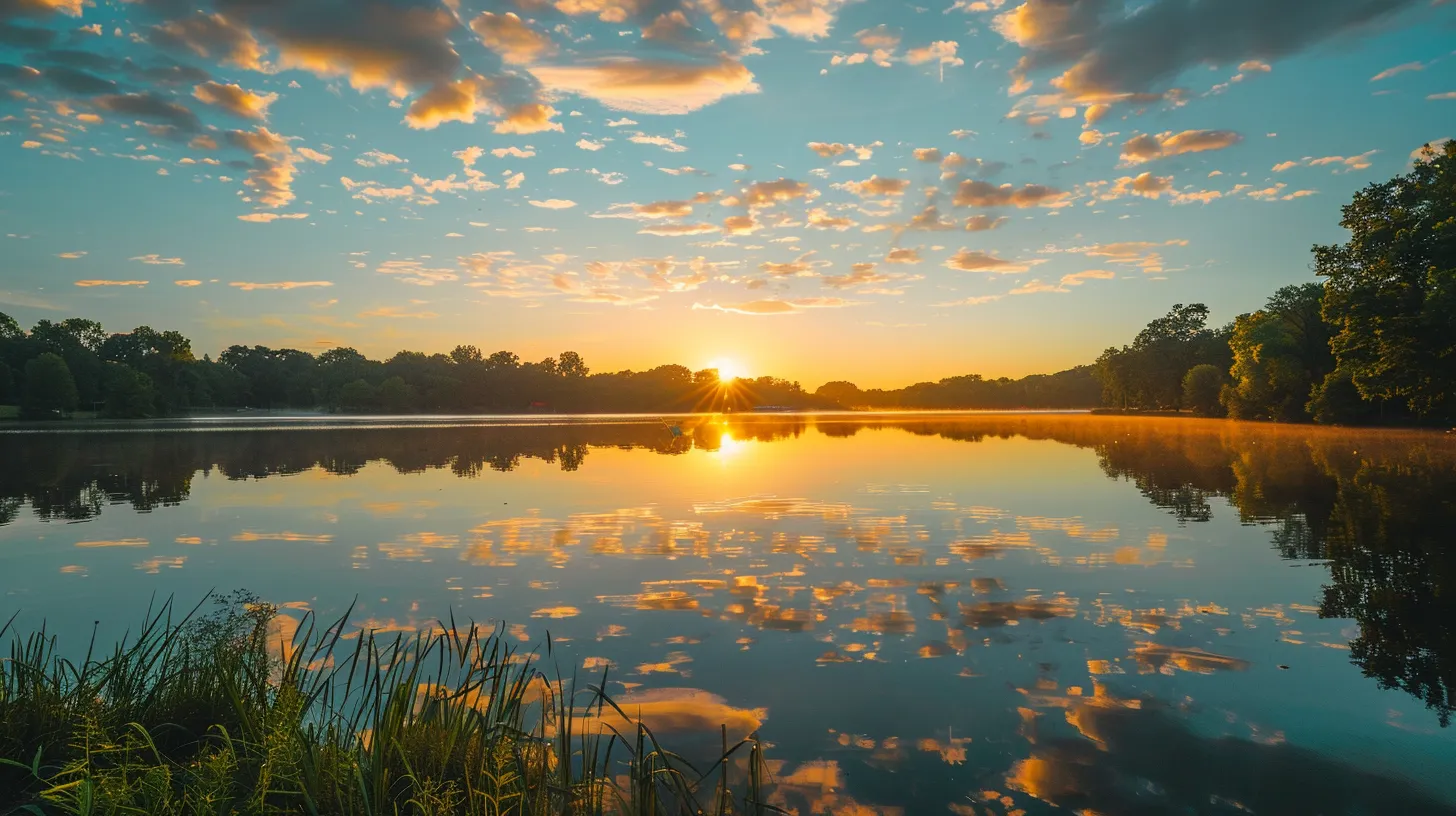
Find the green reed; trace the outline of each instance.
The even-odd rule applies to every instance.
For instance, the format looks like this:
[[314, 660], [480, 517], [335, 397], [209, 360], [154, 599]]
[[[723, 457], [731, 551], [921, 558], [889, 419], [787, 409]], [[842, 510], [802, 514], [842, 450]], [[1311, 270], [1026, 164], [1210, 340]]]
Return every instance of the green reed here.
[[495, 630], [443, 621], [427, 632], [388, 635], [347, 630], [348, 614], [322, 628], [311, 613], [290, 633], [275, 608], [236, 593], [181, 614], [170, 601], [148, 612], [140, 631], [101, 653], [94, 639], [79, 663], [63, 658], [46, 627], [24, 636], [7, 623], [0, 632], [11, 639], [9, 657], [0, 660], [0, 814], [292, 814], [365, 816], [648, 814], [739, 814], [781, 812], [761, 801], [765, 762], [755, 735], [730, 746], [724, 730], [721, 756], [701, 769], [661, 747], [648, 726], [635, 721], [603, 692], [607, 674], [578, 688], [577, 678], [549, 677], [535, 666], [541, 654], [518, 651]]

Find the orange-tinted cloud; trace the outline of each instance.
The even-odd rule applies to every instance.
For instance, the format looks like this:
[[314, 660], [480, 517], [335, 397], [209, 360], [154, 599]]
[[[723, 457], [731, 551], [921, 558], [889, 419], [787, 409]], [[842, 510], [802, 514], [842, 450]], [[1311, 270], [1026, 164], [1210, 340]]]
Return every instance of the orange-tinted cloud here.
[[752, 74], [742, 63], [729, 59], [704, 64], [658, 60], [616, 58], [597, 62], [555, 66], [537, 65], [528, 69], [546, 89], [560, 93], [571, 93], [591, 98], [612, 109], [653, 114], [684, 114], [714, 103], [727, 96], [759, 92]]

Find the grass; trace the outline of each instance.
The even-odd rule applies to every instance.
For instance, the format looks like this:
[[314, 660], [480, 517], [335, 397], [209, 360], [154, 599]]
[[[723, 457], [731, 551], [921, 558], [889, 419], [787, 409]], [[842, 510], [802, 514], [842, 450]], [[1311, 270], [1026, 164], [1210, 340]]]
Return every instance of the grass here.
[[8, 405], [0, 404], [0, 420], [11, 420], [19, 418], [19, 405]]
[[324, 628], [310, 615], [291, 633], [275, 608], [235, 593], [181, 615], [170, 601], [148, 614], [139, 633], [98, 654], [95, 638], [79, 663], [61, 657], [51, 632], [18, 633], [7, 623], [0, 632], [11, 640], [9, 657], [0, 661], [0, 814], [342, 814], [366, 816], [646, 814], [736, 814], [782, 812], [761, 802], [765, 763], [754, 735], [730, 746], [723, 730], [721, 755], [701, 769], [659, 746], [652, 732], [604, 694], [605, 675], [576, 689], [576, 678], [550, 677], [535, 667], [537, 655], [518, 652], [493, 630], [444, 622], [426, 633], [386, 636], [346, 630], [348, 615]]

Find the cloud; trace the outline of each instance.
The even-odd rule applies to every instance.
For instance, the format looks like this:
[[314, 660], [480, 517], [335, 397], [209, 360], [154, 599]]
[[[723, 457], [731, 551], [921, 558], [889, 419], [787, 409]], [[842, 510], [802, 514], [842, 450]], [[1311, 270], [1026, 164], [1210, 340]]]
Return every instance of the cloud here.
[[257, 200], [262, 205], [275, 208], [284, 206], [292, 202], [295, 196], [291, 189], [296, 158], [286, 138], [272, 132], [260, 125], [251, 131], [236, 130], [226, 132], [226, 137], [230, 143], [253, 154], [253, 163], [243, 184], [258, 193]]
[[95, 97], [92, 101], [97, 107], [110, 112], [132, 116], [142, 120], [174, 128], [179, 132], [194, 132], [200, 128], [200, 121], [192, 111], [183, 106], [151, 92], [102, 95]]
[[1108, 280], [1116, 278], [1116, 274], [1112, 271], [1097, 269], [1093, 269], [1065, 275], [1060, 279], [1060, 285], [1064, 287], [1069, 286], [1079, 286], [1089, 280]]
[[1114, 198], [1130, 195], [1153, 199], [1159, 199], [1162, 195], [1171, 191], [1173, 182], [1173, 176], [1160, 177], [1155, 176], [1149, 172], [1145, 172], [1135, 177], [1123, 177], [1116, 180], [1109, 195]]
[[87, 255], [88, 251], [70, 251], [66, 252], [58, 253], [56, 257], [64, 259], [78, 259]]
[[936, 307], [946, 307], [982, 305], [1000, 300], [1002, 295], [984, 295], [982, 296], [974, 296], [955, 301], [931, 304]]
[[857, 225], [855, 221], [848, 218], [830, 216], [824, 208], [813, 208], [807, 213], [806, 222], [811, 228], [824, 229], [831, 229], [843, 231]]
[[719, 227], [708, 223], [688, 224], [665, 224], [648, 226], [638, 230], [638, 234], [661, 236], [676, 236], [695, 235], [719, 232]]
[[175, 280], [174, 284], [181, 287], [188, 288], [199, 286], [202, 284], [202, 281], [194, 279], [182, 279], [180, 280]]
[[694, 201], [660, 201], [642, 205], [633, 205], [632, 210], [636, 216], [650, 219], [663, 218], [675, 218], [682, 217], [692, 214]]
[[601, 150], [605, 147], [604, 143], [582, 138], [575, 143], [577, 148], [584, 150], [593, 152]]
[[513, 13], [496, 14], [484, 11], [470, 22], [470, 27], [481, 39], [486, 46], [497, 53], [507, 63], [525, 64], [535, 62], [545, 56], [555, 53], [556, 47], [549, 37], [533, 29]]
[[988, 231], [997, 229], [1008, 221], [1009, 219], [1003, 216], [994, 218], [988, 215], [982, 214], [977, 214], [968, 218], [964, 226], [965, 231], [971, 232]]
[[823, 308], [838, 308], [858, 304], [838, 297], [814, 297], [784, 300], [780, 299], [767, 299], [731, 304], [710, 304], [694, 303], [692, 308], [696, 310], [714, 310], [743, 315], [760, 316], [798, 314], [810, 309]]
[[1026, 272], [1033, 266], [1045, 262], [1043, 258], [1024, 262], [1005, 260], [984, 252], [967, 250], [963, 248], [944, 263], [945, 267], [956, 270], [971, 272], [985, 272], [995, 274], [1009, 274]]
[[535, 207], [554, 210], [567, 209], [577, 206], [577, 202], [570, 200], [552, 198], [544, 200], [528, 200], [529, 204]]
[[1070, 291], [1066, 288], [1057, 284], [1044, 283], [1038, 279], [1034, 279], [1009, 291], [1008, 295], [1022, 295], [1042, 293], [1064, 293]]
[[495, 107], [485, 93], [485, 81], [476, 77], [467, 77], [460, 80], [439, 82], [428, 89], [413, 101], [406, 113], [405, 122], [410, 128], [425, 130], [433, 129], [444, 123], [451, 122], [474, 123], [478, 113], [491, 110]]
[[392, 307], [386, 306], [358, 313], [356, 317], [365, 318], [373, 317], [380, 318], [403, 319], [433, 319], [438, 317], [438, 313], [426, 311], [417, 311], [413, 312], [407, 311], [400, 307]]
[[731, 95], [756, 93], [760, 90], [751, 73], [742, 63], [729, 59], [703, 64], [641, 59], [617, 58], [590, 64], [535, 66], [528, 69], [547, 90], [558, 93], [571, 93], [591, 98], [611, 109], [648, 114], [683, 114], [705, 107]]
[[308, 217], [309, 213], [289, 213], [256, 212], [236, 216], [241, 221], [256, 223], [270, 223], [276, 220], [302, 220]]
[[559, 123], [552, 121], [552, 117], [559, 114], [558, 110], [548, 105], [540, 103], [525, 103], [509, 109], [504, 118], [493, 123], [494, 133], [504, 134], [508, 133], [525, 134], [551, 131], [562, 132], [564, 127]]
[[826, 37], [836, 18], [838, 10], [850, 0], [757, 0], [757, 4], [766, 22], [773, 27], [778, 28], [793, 36], [811, 40]]
[[924, 47], [908, 49], [905, 56], [906, 62], [912, 65], [916, 65], [935, 62], [942, 66], [959, 66], [964, 65], [964, 61], [957, 57], [958, 43], [954, 41], [935, 41]]
[[287, 281], [262, 283], [258, 282], [240, 282], [236, 281], [229, 283], [229, 286], [237, 288], [243, 291], [268, 290], [290, 290], [299, 288], [330, 287], [334, 285], [331, 281]]
[[749, 235], [760, 229], [761, 225], [750, 215], [737, 215], [726, 217], [723, 222], [722, 231], [729, 235]]
[[637, 133], [629, 136], [629, 141], [635, 143], [662, 147], [666, 152], [675, 153], [686, 152], [688, 148], [676, 142], [672, 138], [661, 136], [650, 135], [643, 133]]
[[1369, 80], [1371, 82], [1376, 82], [1391, 78], [1405, 72], [1420, 71], [1424, 71], [1425, 65], [1420, 62], [1409, 62], [1388, 68], [1378, 73]]
[[1018, 189], [1009, 184], [997, 186], [980, 180], [961, 181], [953, 200], [954, 205], [990, 208], [1011, 207], [1023, 208], [1038, 207], [1058, 208], [1067, 204], [1067, 194], [1057, 189], [1041, 185], [1028, 184]]
[[740, 202], [751, 210], [771, 206], [778, 203], [801, 198], [810, 199], [817, 197], [817, 192], [811, 189], [808, 184], [784, 178], [774, 181], [753, 183], [743, 190]]
[[523, 149], [513, 146], [502, 148], [497, 148], [490, 150], [491, 154], [497, 158], [502, 158], [509, 156], [520, 158], [530, 158], [535, 156], [536, 152], [532, 149]]
[[916, 264], [921, 263], [922, 259], [917, 249], [913, 248], [897, 248], [889, 251], [885, 258], [885, 263], [902, 264]]
[[142, 280], [93, 280], [81, 280], [75, 281], [75, 286], [84, 288], [97, 287], [105, 287], [118, 286], [123, 287], [136, 286], [138, 287], [147, 285], [150, 281]]
[[850, 148], [841, 143], [810, 142], [806, 145], [818, 155], [825, 158], [833, 158], [843, 154]]
[[172, 265], [179, 266], [186, 264], [181, 258], [175, 257], [167, 258], [154, 253], [133, 257], [129, 259], [151, 265]]
[[265, 50], [247, 28], [236, 24], [221, 14], [199, 12], [153, 26], [150, 33], [152, 42], [162, 47], [188, 51], [196, 55], [256, 71], [264, 70]]
[[1429, 101], [1439, 101], [1456, 100], [1456, 91], [1450, 91], [1452, 92], [1435, 93], [1427, 95], [1426, 99]]
[[209, 81], [194, 86], [193, 96], [203, 103], [220, 109], [232, 115], [242, 118], [266, 121], [268, 108], [278, 97], [277, 93], [259, 94], [249, 91], [236, 84], [222, 84]]
[[305, 158], [316, 163], [325, 164], [331, 161], [332, 157], [319, 151], [304, 147], [298, 147], [295, 151]]
[[1190, 153], [1225, 149], [1241, 142], [1243, 137], [1236, 132], [1223, 130], [1190, 130], [1177, 133], [1166, 132], [1158, 135], [1145, 134], [1133, 137], [1122, 146], [1121, 156], [1122, 166], [1133, 166], [1168, 157]]
[[902, 196], [908, 187], [910, 182], [906, 179], [882, 178], [873, 174], [869, 179], [862, 181], [851, 181], [833, 185], [837, 188], [845, 190], [862, 198], [885, 196]]
[[941, 151], [937, 148], [917, 148], [913, 150], [913, 158], [918, 161], [927, 162], [940, 162], [943, 158]]
[[1426, 0], [1289, 0], [1273, 3], [1251, 1], [1234, 4], [1175, 0], [1153, 0], [1132, 10], [1121, 0], [1030, 0], [995, 17], [994, 28], [1006, 39], [1027, 50], [1013, 73], [1014, 91], [1031, 87], [1029, 75], [1041, 69], [1066, 68], [1051, 84], [1074, 99], [1096, 101], [1127, 98], [1156, 91], [1175, 81], [1186, 70], [1206, 64], [1237, 64], [1249, 60], [1271, 61], [1289, 56], [1337, 35], [1367, 32], [1373, 23]]

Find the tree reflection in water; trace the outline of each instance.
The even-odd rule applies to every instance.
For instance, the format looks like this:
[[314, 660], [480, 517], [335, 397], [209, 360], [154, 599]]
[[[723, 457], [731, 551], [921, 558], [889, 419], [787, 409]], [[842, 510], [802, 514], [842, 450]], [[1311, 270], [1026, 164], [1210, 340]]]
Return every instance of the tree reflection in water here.
[[1320, 605], [1321, 616], [1354, 619], [1359, 633], [1350, 645], [1352, 661], [1384, 687], [1398, 688], [1422, 700], [1446, 726], [1451, 718], [1456, 680], [1456, 549], [1451, 546], [1456, 525], [1456, 439], [1438, 434], [1263, 425], [1213, 421], [1046, 415], [983, 415], [967, 417], [735, 417], [686, 421], [683, 436], [668, 434], [656, 420], [611, 423], [455, 427], [439, 425], [412, 427], [133, 433], [0, 434], [0, 525], [14, 521], [27, 507], [42, 520], [70, 521], [94, 518], [111, 505], [128, 505], [140, 513], [186, 501], [195, 475], [216, 473], [228, 479], [257, 479], [320, 468], [334, 474], [352, 474], [375, 461], [405, 473], [444, 468], [463, 478], [515, 469], [524, 458], [554, 463], [567, 472], [589, 466], [592, 448], [636, 449], [669, 456], [720, 448], [724, 438], [770, 442], [816, 432], [845, 438], [867, 430], [889, 429], [974, 443], [987, 438], [1050, 440], [1095, 451], [1107, 477], [1127, 482], [1182, 523], [1206, 522], [1215, 513], [1213, 499], [1227, 500], [1246, 523], [1270, 525], [1275, 549], [1286, 559], [1325, 560], [1331, 575]]

